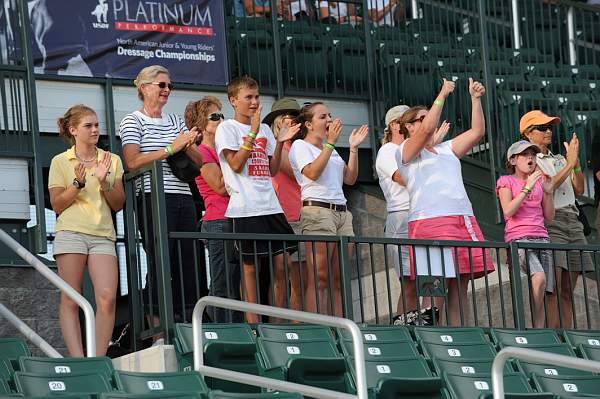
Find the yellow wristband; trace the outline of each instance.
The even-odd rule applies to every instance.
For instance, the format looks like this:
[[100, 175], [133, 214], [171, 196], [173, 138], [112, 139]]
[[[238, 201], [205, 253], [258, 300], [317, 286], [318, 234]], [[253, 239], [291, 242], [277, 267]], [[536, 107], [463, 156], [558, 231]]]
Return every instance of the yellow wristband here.
[[243, 145], [239, 147], [241, 148], [240, 149], [246, 150], [246, 151], [250, 152], [254, 149], [253, 148], [248, 146]]

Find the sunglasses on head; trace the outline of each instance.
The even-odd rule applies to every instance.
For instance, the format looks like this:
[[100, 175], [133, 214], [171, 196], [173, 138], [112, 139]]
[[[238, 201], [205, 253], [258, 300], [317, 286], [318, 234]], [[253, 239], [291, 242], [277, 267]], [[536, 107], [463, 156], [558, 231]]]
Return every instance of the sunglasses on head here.
[[418, 121], [422, 123], [425, 118], [425, 115], [423, 115], [421, 116], [416, 118], [408, 122], [409, 123], [414, 123]]
[[548, 124], [544, 125], [539, 125], [533, 126], [533, 129], [544, 132], [550, 130], [552, 130], [553, 126]]
[[168, 87], [169, 90], [173, 90], [174, 86], [172, 83], [160, 82], [152, 82], [153, 85], [157, 85], [160, 89], [164, 89]]
[[208, 115], [208, 119], [211, 121], [220, 121], [218, 120], [224, 119], [224, 117], [223, 113], [220, 113], [216, 112]]

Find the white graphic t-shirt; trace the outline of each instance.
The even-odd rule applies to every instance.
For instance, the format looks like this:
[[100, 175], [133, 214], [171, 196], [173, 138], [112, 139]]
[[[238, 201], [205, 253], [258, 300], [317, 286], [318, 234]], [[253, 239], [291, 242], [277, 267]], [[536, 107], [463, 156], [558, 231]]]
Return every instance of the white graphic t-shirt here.
[[251, 126], [232, 119], [225, 121], [218, 126], [215, 138], [215, 145], [223, 175], [226, 190], [230, 196], [229, 204], [224, 216], [232, 218], [269, 215], [283, 212], [272, 185], [269, 163], [269, 159], [274, 153], [276, 142], [272, 132], [266, 124], [261, 124], [251, 152], [242, 171], [238, 174], [232, 170], [224, 157], [223, 150], [227, 149], [237, 151], [245, 142]]

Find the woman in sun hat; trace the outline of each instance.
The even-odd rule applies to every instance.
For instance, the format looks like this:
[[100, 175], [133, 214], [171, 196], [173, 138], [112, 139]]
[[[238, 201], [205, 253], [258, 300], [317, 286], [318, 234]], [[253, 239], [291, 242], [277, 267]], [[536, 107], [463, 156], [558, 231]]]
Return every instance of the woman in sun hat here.
[[[585, 187], [584, 177], [579, 159], [579, 140], [574, 132], [569, 143], [563, 143], [566, 150], [566, 157], [559, 154], [553, 154], [549, 148], [552, 143], [553, 127], [560, 124], [560, 118], [555, 116], [549, 116], [539, 110], [532, 110], [523, 115], [520, 121], [519, 128], [521, 134], [525, 139], [539, 147], [540, 151], [537, 155], [537, 165], [542, 172], [552, 178], [552, 189], [555, 190], [554, 197], [555, 216], [553, 220], [546, 220], [545, 224], [552, 243], [586, 245], [587, 241], [583, 232], [583, 225], [578, 219], [579, 212], [575, 203], [577, 195], [582, 195]], [[556, 328], [573, 328], [572, 296], [580, 273], [595, 270], [590, 253], [555, 251], [555, 267], [559, 268], [556, 275], [556, 294], [550, 297], [549, 306], [556, 311], [547, 312], [550, 316], [549, 327]], [[558, 295], [560, 295], [560, 310], [558, 306]]]
[[[289, 159], [289, 153], [291, 146], [291, 141], [286, 141], [283, 147], [279, 172], [272, 177], [272, 183], [283, 211], [288, 222], [296, 234], [301, 234], [300, 223], [300, 213], [301, 205], [300, 187], [295, 178]], [[274, 265], [274, 290], [275, 306], [286, 307], [287, 294], [289, 291], [289, 304], [292, 309], [302, 310], [301, 278], [306, 285], [305, 269], [300, 265], [304, 260], [305, 251], [299, 248], [298, 252], [291, 255], [287, 261], [288, 265], [288, 274], [290, 281], [290, 290], [286, 289], [287, 285], [284, 260], [278, 258]], [[270, 126], [276, 139], [283, 125], [290, 125], [299, 114], [300, 106], [296, 100], [291, 98], [282, 98], [273, 103], [270, 113], [265, 116], [262, 122]]]

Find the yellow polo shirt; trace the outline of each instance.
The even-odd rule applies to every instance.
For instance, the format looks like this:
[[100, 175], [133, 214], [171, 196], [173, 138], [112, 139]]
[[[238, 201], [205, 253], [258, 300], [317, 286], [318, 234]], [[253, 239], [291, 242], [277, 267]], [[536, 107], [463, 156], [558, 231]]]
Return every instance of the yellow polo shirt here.
[[[101, 192], [99, 180], [95, 176], [95, 168], [86, 168], [86, 178], [85, 187], [80, 190], [73, 203], [58, 216], [55, 231], [71, 231], [109, 238], [112, 242], [116, 240], [116, 234], [111, 215], [111, 209]], [[66, 189], [71, 186], [75, 177], [74, 168], [79, 162], [75, 154], [74, 146], [53, 158], [50, 166], [48, 188], [60, 187]], [[117, 180], [122, 180], [123, 174], [123, 168], [121, 160], [118, 155], [111, 154], [111, 161], [110, 174], [107, 178], [112, 188]], [[98, 149], [98, 162], [103, 158], [105, 151]]]

